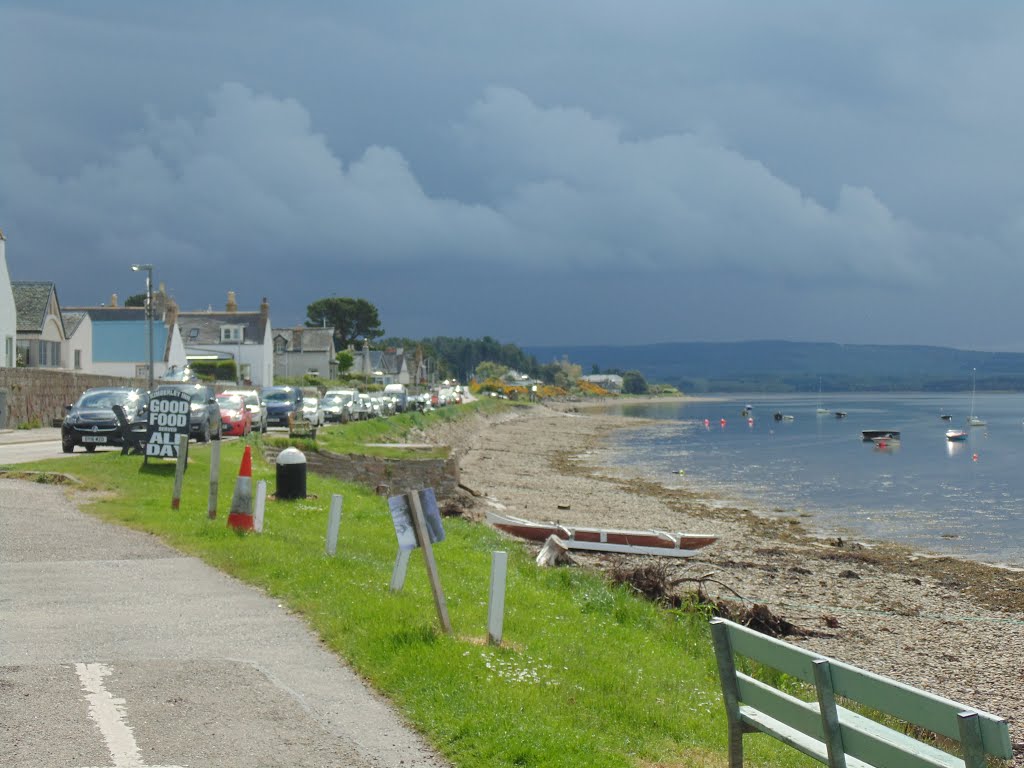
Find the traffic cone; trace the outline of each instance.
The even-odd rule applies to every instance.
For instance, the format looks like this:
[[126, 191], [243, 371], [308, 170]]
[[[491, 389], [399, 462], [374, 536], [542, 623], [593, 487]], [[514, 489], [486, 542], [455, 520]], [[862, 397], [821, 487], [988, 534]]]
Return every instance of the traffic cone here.
[[242, 530], [254, 530], [254, 521], [252, 507], [252, 482], [251, 459], [251, 447], [246, 445], [233, 494], [228, 521], [228, 526]]

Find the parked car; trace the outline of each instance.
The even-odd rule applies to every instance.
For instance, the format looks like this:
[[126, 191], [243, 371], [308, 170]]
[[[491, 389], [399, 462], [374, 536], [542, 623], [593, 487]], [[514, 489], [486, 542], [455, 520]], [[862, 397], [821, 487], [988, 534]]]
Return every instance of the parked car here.
[[252, 415], [241, 395], [236, 394], [222, 393], [216, 396], [221, 415], [222, 429], [222, 434], [236, 436], [248, 436], [252, 431]]
[[71, 454], [76, 446], [82, 446], [88, 452], [94, 451], [98, 445], [123, 446], [124, 440], [113, 409], [114, 405], [122, 405], [133, 434], [144, 440], [147, 430], [149, 395], [143, 390], [126, 387], [110, 387], [106, 388], [92, 388], [85, 391], [74, 404], [66, 406], [67, 413], [61, 427], [62, 452]]
[[313, 427], [322, 427], [329, 420], [320, 400], [314, 397], [303, 397], [302, 415]]
[[289, 419], [295, 415], [301, 415], [303, 397], [300, 388], [291, 386], [274, 386], [265, 388], [260, 392], [267, 410], [267, 423], [271, 426], [289, 426]]
[[318, 407], [322, 412], [326, 422], [331, 423], [346, 423], [351, 420], [351, 400], [346, 399], [339, 395], [328, 392], [323, 398], [317, 401]]
[[354, 401], [362, 415], [361, 418], [365, 419], [376, 418], [379, 414], [379, 410], [375, 408], [371, 396], [364, 393], [358, 395], [357, 401]]
[[405, 386], [397, 383], [393, 383], [385, 386], [383, 391], [385, 396], [393, 398], [395, 402], [395, 411], [399, 413], [403, 412], [407, 409], [409, 397]]
[[219, 440], [222, 433], [222, 423], [219, 404], [210, 387], [202, 384], [188, 383], [162, 384], [152, 393], [156, 395], [166, 392], [181, 392], [191, 397], [190, 412], [190, 436], [195, 438], [199, 442], [207, 442], [211, 439]]
[[[348, 421], [362, 420], [369, 417], [361, 409], [359, 403], [360, 392], [356, 389], [329, 389], [324, 394], [323, 401], [336, 398], [340, 400], [342, 405], [341, 417], [339, 420], [343, 422]], [[329, 421], [332, 420], [332, 415], [328, 412], [327, 417]]]
[[252, 430], [266, 433], [267, 425], [267, 411], [258, 391], [254, 389], [233, 389], [226, 390], [221, 394], [233, 394], [241, 396], [252, 416]]

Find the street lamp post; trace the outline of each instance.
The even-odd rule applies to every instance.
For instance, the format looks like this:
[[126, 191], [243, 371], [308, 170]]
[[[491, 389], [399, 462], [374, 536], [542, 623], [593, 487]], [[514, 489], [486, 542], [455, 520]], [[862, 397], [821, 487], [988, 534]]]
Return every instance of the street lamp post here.
[[154, 388], [154, 361], [153, 328], [152, 283], [153, 264], [133, 264], [130, 268], [134, 271], [147, 271], [147, 286], [146, 315], [148, 330], [148, 388], [151, 393]]

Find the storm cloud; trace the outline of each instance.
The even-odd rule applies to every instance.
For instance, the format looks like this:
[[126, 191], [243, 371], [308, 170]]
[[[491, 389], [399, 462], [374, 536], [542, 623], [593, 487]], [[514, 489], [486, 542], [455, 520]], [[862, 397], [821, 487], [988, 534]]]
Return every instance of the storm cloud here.
[[[300, 323], [307, 303], [326, 295], [362, 296], [378, 305], [387, 332], [406, 335], [490, 335], [524, 344], [763, 338], [948, 344], [985, 348], [1024, 348], [1012, 332], [1024, 217], [1021, 183], [1008, 162], [1020, 148], [1020, 105], [995, 85], [1020, 66], [1019, 13], [1009, 8], [981, 14], [941, 3], [926, 22], [883, 6], [798, 13], [798, 3], [717, 11], [690, 4], [651, 4], [642, 10], [609, 5], [523, 6], [520, 13], [455, 3], [433, 4], [432, 14], [300, 4], [288, 12], [254, 4], [241, 18], [225, 5], [157, 16], [113, 2], [91, 11], [0, 3], [0, 21], [23, 32], [0, 60], [9, 73], [0, 90], [11, 127], [0, 140], [0, 215], [13, 279], [53, 279], [65, 304], [96, 303], [137, 291], [127, 264], [147, 260], [184, 308], [221, 305], [228, 289], [252, 306], [268, 295], [276, 324]], [[964, 322], [947, 311], [958, 296], [985, 293], [985, 311]]]

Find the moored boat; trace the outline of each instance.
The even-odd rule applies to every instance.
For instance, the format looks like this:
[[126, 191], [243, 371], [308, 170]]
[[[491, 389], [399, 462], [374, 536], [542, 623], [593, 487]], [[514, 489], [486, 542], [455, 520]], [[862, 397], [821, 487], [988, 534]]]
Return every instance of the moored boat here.
[[900, 432], [896, 430], [862, 430], [862, 439], [866, 442], [874, 441], [877, 438], [887, 439], [891, 441], [900, 439]]
[[489, 511], [485, 514], [489, 524], [509, 534], [532, 541], [544, 542], [551, 536], [557, 536], [570, 549], [613, 552], [629, 554], [649, 554], [680, 557], [693, 555], [698, 550], [711, 544], [717, 540], [717, 535], [677, 533], [655, 530], [640, 530], [608, 529], [565, 525], [555, 522], [540, 523]]
[[954, 442], [965, 441], [969, 435], [965, 430], [955, 429], [950, 429], [945, 432], [946, 439]]

